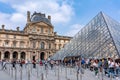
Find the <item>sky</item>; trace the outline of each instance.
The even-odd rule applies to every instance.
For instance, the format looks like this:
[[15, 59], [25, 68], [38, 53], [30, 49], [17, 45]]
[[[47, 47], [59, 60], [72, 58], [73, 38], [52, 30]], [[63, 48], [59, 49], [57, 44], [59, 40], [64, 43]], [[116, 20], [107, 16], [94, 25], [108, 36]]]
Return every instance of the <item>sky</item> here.
[[52, 24], [54, 27], [54, 31], [58, 33], [56, 34], [67, 36], [73, 36], [82, 28], [95, 16], [101, 11], [102, 11], [106, 14], [110, 16], [117, 21], [120, 22], [120, 0], [0, 0], [0, 25], [4, 24], [6, 29], [10, 29], [14, 30], [19, 26], [22, 31], [26, 24], [27, 15], [27, 11], [29, 11], [31, 12], [31, 16], [35, 11], [38, 12], [44, 13], [47, 15], [51, 15], [51, 20]]

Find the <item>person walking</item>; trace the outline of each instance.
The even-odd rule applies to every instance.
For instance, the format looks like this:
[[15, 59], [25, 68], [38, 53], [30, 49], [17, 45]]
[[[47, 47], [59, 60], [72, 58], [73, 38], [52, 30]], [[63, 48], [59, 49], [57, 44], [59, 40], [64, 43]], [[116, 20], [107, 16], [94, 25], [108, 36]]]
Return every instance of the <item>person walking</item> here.
[[108, 68], [109, 64], [108, 66], [108, 60], [106, 59], [104, 59], [103, 66], [104, 70], [104, 74], [107, 75], [108, 73]]
[[2, 65], [3, 65], [2, 68], [2, 70], [7, 69], [6, 66], [6, 61], [4, 59]]
[[51, 71], [53, 69], [54, 61], [55, 60], [50, 60]]
[[16, 64], [16, 61], [14, 59], [12, 62], [12, 66], [15, 70], [16, 69], [16, 65], [15, 67]]
[[99, 60], [94, 60], [93, 66], [94, 68], [96, 78], [97, 77], [98, 71], [98, 64]]
[[46, 71], [48, 67], [48, 65], [47, 60], [44, 61], [45, 69]]
[[33, 68], [36, 68], [36, 60], [33, 60], [32, 65], [33, 63]]
[[20, 66], [22, 69], [23, 66], [22, 59], [20, 62]]

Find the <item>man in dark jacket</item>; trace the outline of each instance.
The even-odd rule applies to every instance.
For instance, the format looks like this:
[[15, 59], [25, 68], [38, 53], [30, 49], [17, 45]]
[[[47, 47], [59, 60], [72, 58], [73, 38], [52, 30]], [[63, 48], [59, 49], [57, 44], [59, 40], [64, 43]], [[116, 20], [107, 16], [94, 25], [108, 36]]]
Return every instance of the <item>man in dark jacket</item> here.
[[107, 72], [108, 68], [108, 63], [107, 59], [104, 59], [103, 66], [105, 75], [108, 74], [108, 70]]

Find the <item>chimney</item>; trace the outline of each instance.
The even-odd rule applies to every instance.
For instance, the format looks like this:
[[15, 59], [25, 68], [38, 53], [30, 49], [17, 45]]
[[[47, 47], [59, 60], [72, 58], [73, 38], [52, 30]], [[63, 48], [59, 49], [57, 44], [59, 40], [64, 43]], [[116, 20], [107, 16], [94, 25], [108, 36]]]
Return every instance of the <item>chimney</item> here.
[[48, 15], [48, 19], [50, 20], [51, 23], [51, 17], [52, 16]]
[[3, 31], [5, 26], [5, 25], [3, 23], [2, 28]]
[[18, 30], [16, 31], [19, 31], [19, 27], [15, 28]]
[[30, 11], [27, 11], [27, 22], [30, 22]]

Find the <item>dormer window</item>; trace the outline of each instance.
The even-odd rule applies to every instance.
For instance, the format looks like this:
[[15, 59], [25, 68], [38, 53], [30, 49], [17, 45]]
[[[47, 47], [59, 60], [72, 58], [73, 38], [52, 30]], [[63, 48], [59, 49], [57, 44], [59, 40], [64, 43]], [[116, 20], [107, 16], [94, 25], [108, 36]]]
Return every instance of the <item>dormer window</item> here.
[[37, 17], [35, 17], [34, 20], [37, 21], [40, 19]]

